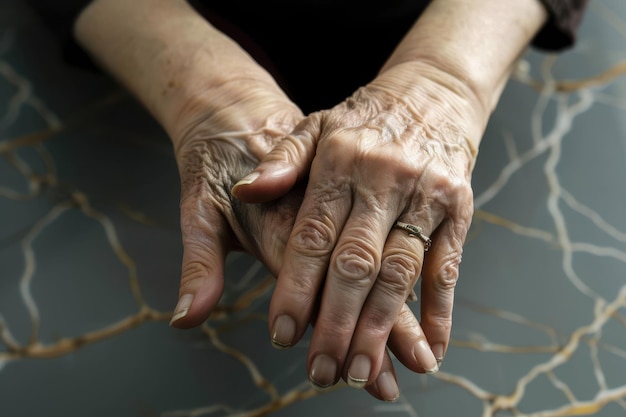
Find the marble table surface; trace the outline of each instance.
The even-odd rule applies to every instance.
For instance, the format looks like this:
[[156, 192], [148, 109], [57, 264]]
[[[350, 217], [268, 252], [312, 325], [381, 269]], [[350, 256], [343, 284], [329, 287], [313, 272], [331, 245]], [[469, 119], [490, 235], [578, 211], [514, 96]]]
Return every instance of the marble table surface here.
[[438, 374], [421, 376], [397, 367], [402, 397], [395, 403], [378, 402], [362, 391], [343, 386], [323, 393], [311, 389], [305, 373], [306, 340], [290, 351], [276, 351], [269, 344], [266, 316], [274, 278], [247, 254], [231, 254], [226, 274], [226, 291], [218, 310], [202, 327], [182, 332], [167, 326], [177, 296], [181, 249], [178, 215], [178, 176], [168, 139], [147, 113], [109, 78], [65, 65], [52, 37], [22, 0], [0, 0], [0, 417], [68, 416], [155, 416], [170, 417], [223, 416], [449, 416], [488, 417], [626, 416], [626, 0], [592, 0], [575, 48], [557, 56], [533, 49], [523, 57], [487, 128], [473, 178], [476, 212], [465, 249], [456, 299], [452, 345]]

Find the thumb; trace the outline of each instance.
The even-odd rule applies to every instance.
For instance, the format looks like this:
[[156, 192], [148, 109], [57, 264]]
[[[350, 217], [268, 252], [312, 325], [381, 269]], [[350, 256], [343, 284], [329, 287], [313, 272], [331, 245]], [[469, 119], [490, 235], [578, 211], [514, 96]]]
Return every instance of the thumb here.
[[260, 162], [254, 170], [236, 183], [231, 191], [232, 195], [242, 201], [249, 203], [261, 203], [271, 201], [283, 196], [299, 181], [307, 176], [315, 153], [319, 120], [318, 116], [314, 115], [304, 120], [292, 133], [284, 137]]
[[188, 198], [181, 203], [181, 226], [183, 246], [182, 270], [178, 302], [173, 313], [170, 325], [177, 328], [190, 328], [202, 324], [208, 317], [217, 304], [223, 292], [224, 284], [223, 274], [224, 270], [225, 248], [225, 234], [220, 232], [226, 230], [225, 221], [214, 208], [195, 198]]

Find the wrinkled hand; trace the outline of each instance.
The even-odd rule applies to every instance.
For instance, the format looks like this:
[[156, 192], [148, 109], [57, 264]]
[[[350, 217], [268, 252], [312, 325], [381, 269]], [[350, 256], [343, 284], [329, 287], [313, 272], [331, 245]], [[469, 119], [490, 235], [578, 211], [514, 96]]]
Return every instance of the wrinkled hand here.
[[[186, 135], [177, 142], [176, 155], [181, 178], [181, 222], [184, 250], [179, 303], [172, 320], [174, 327], [187, 328], [198, 325], [206, 319], [219, 300], [223, 289], [224, 259], [230, 250], [241, 250], [249, 252], [266, 265], [276, 276], [282, 264], [284, 250], [297, 212], [302, 200], [304, 187], [297, 187], [277, 201], [255, 205], [242, 204], [229, 193], [236, 180], [255, 167], [258, 163], [295, 124], [303, 116], [296, 112], [275, 112], [272, 120], [253, 132], [236, 132], [236, 127], [247, 123], [223, 123], [226, 118], [216, 125], [226, 133], [215, 134], [216, 122], [194, 117], [190, 120], [201, 120], [198, 125], [184, 130]], [[423, 368], [413, 354], [412, 346], [424, 339], [423, 333], [411, 310], [405, 304], [396, 316], [389, 347], [404, 365], [417, 372], [423, 372]], [[367, 387], [370, 393], [380, 400], [395, 400], [399, 394], [395, 373], [389, 354], [385, 352], [382, 358], [381, 372], [375, 383]]]
[[[256, 169], [236, 185], [233, 193], [243, 201], [256, 202], [274, 198], [308, 175], [308, 186], [285, 250], [284, 260], [270, 307], [270, 332], [275, 345], [286, 347], [294, 345], [302, 336], [312, 317], [316, 314], [316, 324], [310, 345], [308, 363], [310, 380], [321, 387], [332, 386], [341, 376], [353, 386], [369, 385], [379, 375], [389, 334], [421, 272], [421, 322], [428, 344], [422, 339], [410, 348], [423, 370], [435, 372], [446, 351], [450, 334], [454, 291], [464, 240], [472, 218], [473, 202], [470, 178], [475, 156], [466, 136], [482, 128], [463, 111], [471, 105], [470, 100], [446, 83], [449, 77], [437, 78], [436, 71], [420, 78], [411, 73], [411, 83], [401, 84], [395, 80], [408, 78], [401, 68], [399, 73], [390, 70], [334, 108], [310, 115], [268, 155]], [[432, 246], [426, 254], [423, 240], [393, 226], [398, 221], [418, 225], [432, 240]]]

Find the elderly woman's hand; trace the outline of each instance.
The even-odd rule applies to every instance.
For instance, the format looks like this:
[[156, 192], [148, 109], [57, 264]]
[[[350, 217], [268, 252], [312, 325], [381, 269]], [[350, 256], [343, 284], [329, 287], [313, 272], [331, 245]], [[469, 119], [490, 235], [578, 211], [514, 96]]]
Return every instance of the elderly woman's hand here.
[[[404, 68], [394, 68], [334, 108], [310, 115], [268, 155], [255, 171], [236, 186], [233, 193], [242, 200], [257, 201], [272, 198], [282, 187], [272, 188], [277, 174], [284, 181], [305, 176], [310, 168], [306, 194], [291, 233], [270, 308], [271, 337], [279, 347], [293, 346], [303, 334], [315, 310], [320, 291], [321, 302], [309, 351], [310, 378], [317, 386], [331, 386], [342, 376], [353, 386], [364, 386], [378, 375], [390, 330], [421, 272], [421, 323], [429, 343], [422, 341], [411, 348], [426, 371], [435, 372], [447, 346], [451, 324], [454, 291], [463, 244], [474, 212], [470, 176], [475, 154], [467, 137], [478, 133], [467, 110], [472, 107], [471, 97], [461, 94], [449, 75], [424, 67], [418, 83], [412, 81], [410, 90], [399, 90], [397, 81], [407, 75]], [[422, 228], [420, 233], [407, 231], [397, 227], [397, 221]], [[246, 182], [260, 174], [253, 187]]]
[[433, 0], [381, 69], [374, 81], [334, 108], [311, 115], [267, 155], [259, 166], [235, 186], [233, 194], [245, 202], [262, 201], [282, 194], [298, 181], [308, 179], [307, 191], [287, 245], [284, 262], [270, 308], [271, 335], [276, 346], [292, 346], [301, 337], [317, 303], [316, 294], [322, 292], [317, 322], [309, 350], [309, 378], [319, 386], [332, 386], [341, 375], [354, 386], [367, 386], [377, 377], [389, 331], [401, 306], [421, 273], [421, 323], [430, 346], [419, 343], [413, 347], [426, 370], [437, 370], [437, 363], [426, 363], [430, 351], [440, 362], [449, 342], [454, 294], [463, 243], [471, 221], [473, 206], [470, 174], [487, 121], [511, 73], [513, 65], [546, 20], [546, 10], [538, 0], [505, 0], [494, 2], [475, 0]]

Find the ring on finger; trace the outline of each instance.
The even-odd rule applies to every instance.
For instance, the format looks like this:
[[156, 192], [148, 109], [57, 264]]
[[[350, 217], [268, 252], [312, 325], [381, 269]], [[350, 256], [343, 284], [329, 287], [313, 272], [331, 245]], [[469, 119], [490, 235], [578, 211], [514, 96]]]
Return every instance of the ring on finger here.
[[422, 228], [418, 226], [411, 224], [398, 221], [395, 223], [395, 227], [402, 229], [408, 232], [409, 237], [419, 237], [424, 243], [424, 251], [427, 252], [430, 248], [432, 244], [431, 239], [422, 232]]

